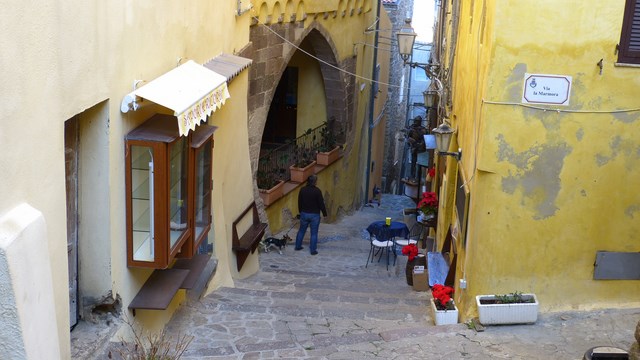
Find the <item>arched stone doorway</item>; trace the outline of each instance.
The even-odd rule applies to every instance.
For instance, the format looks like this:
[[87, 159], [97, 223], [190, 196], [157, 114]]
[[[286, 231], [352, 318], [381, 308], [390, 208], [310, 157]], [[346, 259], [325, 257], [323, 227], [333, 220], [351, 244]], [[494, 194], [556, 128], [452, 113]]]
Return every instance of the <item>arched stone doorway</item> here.
[[[349, 153], [354, 123], [354, 92], [355, 80], [345, 72], [355, 73], [355, 58], [350, 57], [342, 61], [338, 61], [337, 51], [328, 32], [316, 23], [304, 29], [302, 22], [268, 25], [258, 24], [252, 26], [250, 36], [253, 46], [251, 51], [254, 62], [250, 73], [248, 110], [250, 155], [254, 179], [256, 175], [262, 141], [270, 110], [274, 103], [274, 97], [283, 77], [291, 77], [291, 71], [286, 69], [303, 57], [312, 61], [314, 66], [319, 69], [324, 99], [324, 109], [318, 113], [327, 118], [320, 120], [334, 119], [343, 134], [342, 142], [346, 143], [345, 153]], [[297, 80], [298, 86], [303, 86], [308, 79], [299, 77]], [[254, 197], [258, 198], [256, 186]], [[298, 124], [298, 131], [302, 128]]]

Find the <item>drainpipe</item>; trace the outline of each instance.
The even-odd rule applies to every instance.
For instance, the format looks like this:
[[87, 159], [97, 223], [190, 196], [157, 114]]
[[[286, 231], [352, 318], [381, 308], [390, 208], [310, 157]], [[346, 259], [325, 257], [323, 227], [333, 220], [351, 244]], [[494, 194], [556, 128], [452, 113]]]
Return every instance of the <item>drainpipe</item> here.
[[[370, 86], [369, 120], [368, 133], [368, 143], [367, 162], [366, 171], [365, 194], [365, 204], [369, 204], [369, 188], [370, 182], [371, 160], [372, 138], [375, 116], [374, 112], [375, 110], [375, 95], [372, 84]], [[380, 80], [375, 78], [377, 61], [377, 57], [379, 37], [379, 32], [380, 22], [381, 21], [376, 21], [373, 55], [373, 59], [371, 79]], [[376, 20], [378, 20], [380, 16], [381, 0], [377, 0]], [[383, 164], [379, 164], [380, 167]]]

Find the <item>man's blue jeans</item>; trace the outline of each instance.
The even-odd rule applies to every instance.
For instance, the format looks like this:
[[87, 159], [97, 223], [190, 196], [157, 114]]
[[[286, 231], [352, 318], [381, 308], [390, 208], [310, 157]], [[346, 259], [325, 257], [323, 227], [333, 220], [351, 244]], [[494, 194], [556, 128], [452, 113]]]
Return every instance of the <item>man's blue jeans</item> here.
[[296, 237], [295, 248], [300, 248], [308, 226], [310, 225], [311, 228], [310, 233], [310, 253], [317, 251], [318, 232], [320, 221], [320, 214], [309, 213], [301, 212], [300, 217], [300, 223], [299, 230]]

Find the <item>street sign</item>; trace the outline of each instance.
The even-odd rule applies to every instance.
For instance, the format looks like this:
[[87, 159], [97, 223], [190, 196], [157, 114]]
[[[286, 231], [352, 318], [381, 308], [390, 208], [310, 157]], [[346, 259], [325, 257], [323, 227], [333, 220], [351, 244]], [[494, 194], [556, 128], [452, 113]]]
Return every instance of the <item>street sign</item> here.
[[548, 104], [553, 105], [569, 105], [570, 92], [572, 79], [571, 76], [561, 75], [537, 74], [532, 74], [526, 73], [524, 79], [524, 87], [522, 99], [522, 103]]

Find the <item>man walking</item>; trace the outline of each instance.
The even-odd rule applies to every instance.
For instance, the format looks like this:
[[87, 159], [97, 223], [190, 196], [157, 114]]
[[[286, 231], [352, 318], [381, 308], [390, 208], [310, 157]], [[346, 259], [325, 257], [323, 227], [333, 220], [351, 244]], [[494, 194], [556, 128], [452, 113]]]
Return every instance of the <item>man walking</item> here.
[[320, 221], [320, 212], [326, 218], [327, 213], [321, 190], [316, 187], [317, 179], [317, 175], [311, 175], [307, 180], [307, 185], [300, 189], [298, 199], [298, 209], [300, 213], [300, 224], [295, 243], [295, 250], [303, 250], [302, 241], [305, 235], [308, 226], [310, 225], [310, 251], [311, 255], [317, 255], [317, 240]]

